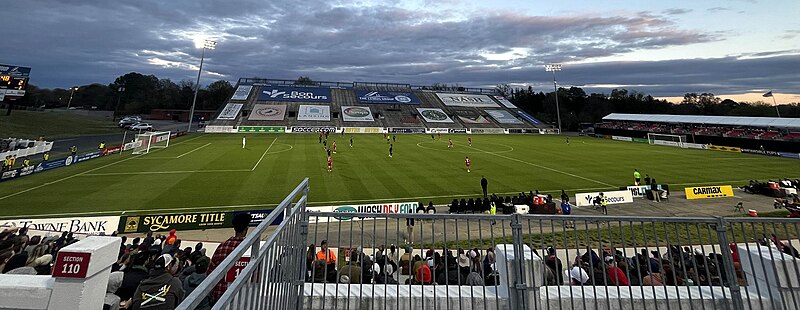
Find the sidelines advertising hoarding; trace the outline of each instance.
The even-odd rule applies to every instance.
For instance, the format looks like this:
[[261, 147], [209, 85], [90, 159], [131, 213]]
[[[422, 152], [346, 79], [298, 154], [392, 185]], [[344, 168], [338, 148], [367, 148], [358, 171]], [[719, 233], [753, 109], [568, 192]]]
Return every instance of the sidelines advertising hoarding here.
[[359, 102], [369, 104], [419, 104], [421, 103], [413, 93], [409, 92], [400, 92], [378, 91], [357, 90], [356, 95]]
[[473, 134], [505, 134], [507, 133], [505, 129], [501, 128], [471, 128], [470, 132]]
[[237, 103], [228, 103], [224, 109], [221, 112], [217, 118], [219, 120], [233, 120], [237, 118], [241, 109], [243, 106], [243, 104]]
[[616, 136], [612, 136], [612, 138], [613, 140], [622, 141], [632, 142], [633, 140], [633, 138], [632, 137]]
[[336, 127], [328, 126], [295, 126], [291, 127], [291, 132], [294, 133], [318, 133], [323, 131], [334, 132], [336, 131]]
[[495, 119], [498, 123], [505, 124], [525, 124], [521, 120], [517, 119], [514, 115], [509, 112], [505, 110], [485, 110], [485, 112]]
[[503, 96], [492, 96], [505, 107], [511, 109], [517, 109], [517, 107], [506, 98]]
[[103, 216], [99, 217], [81, 217], [59, 218], [31, 219], [0, 220], [0, 227], [6, 228], [11, 227], [26, 227], [30, 230], [56, 233], [67, 232], [96, 235], [102, 233], [106, 235], [110, 235], [117, 231], [119, 225], [120, 217], [116, 216]]
[[457, 116], [463, 123], [472, 124], [487, 124], [491, 122], [477, 112], [472, 110], [458, 110], [454, 112]]
[[709, 144], [707, 146], [708, 151], [709, 150], [722, 151], [741, 153], [741, 148], [737, 147], [721, 146]]
[[409, 134], [418, 133], [424, 133], [426, 132], [426, 128], [418, 127], [391, 127], [387, 129], [388, 134], [389, 133], [405, 133]]
[[314, 121], [330, 121], [330, 106], [314, 105], [300, 105], [297, 117], [297, 120]]
[[[647, 191], [651, 190], [651, 186], [647, 185], [641, 185], [639, 186], [627, 186], [627, 190], [629, 190], [630, 191], [632, 196], [638, 198], [642, 198], [646, 196]], [[656, 186], [658, 190], [662, 190], [662, 188], [660, 184]]]
[[248, 120], [269, 120], [280, 121], [284, 120], [286, 112], [287, 106], [285, 105], [275, 105], [259, 104], [255, 104], [253, 108], [248, 117]]
[[374, 120], [371, 111], [369, 107], [349, 106], [342, 106], [341, 108], [343, 120], [346, 121], [369, 122], [373, 122]]
[[241, 126], [237, 128], [237, 132], [244, 133], [248, 132], [261, 133], [286, 133], [286, 126]]
[[342, 130], [346, 133], [380, 133], [382, 132], [382, 128], [380, 127], [343, 127]]
[[253, 87], [254, 86], [248, 85], [239, 85], [231, 99], [232, 100], [247, 100], [251, 91]]
[[327, 103], [331, 102], [331, 88], [309, 87], [274, 86], [266, 86], [263, 87], [258, 99], [260, 101], [280, 101], [303, 102], [322, 102]]
[[230, 212], [207, 212], [203, 213], [162, 214], [154, 215], [120, 216], [118, 231], [121, 233], [137, 233], [167, 231], [172, 229], [183, 230], [201, 230], [215, 228], [227, 228], [232, 227], [232, 217]]
[[442, 101], [444, 105], [448, 106], [467, 107], [499, 107], [495, 101], [490, 98], [486, 95], [464, 94], [440, 93], [436, 93], [436, 96]]
[[734, 195], [731, 185], [723, 185], [721, 186], [713, 186], [691, 187], [686, 187], [685, 189], [686, 199], [690, 200], [695, 199], [717, 198], [728, 197], [733, 197]]
[[[310, 223], [327, 222], [333, 222], [344, 221], [353, 219], [352, 215], [347, 217], [346, 213], [368, 213], [385, 214], [408, 213], [415, 213], [419, 206], [419, 202], [402, 202], [400, 203], [383, 203], [354, 205], [333, 206], [313, 207], [308, 207], [305, 209], [309, 212], [330, 212], [343, 213], [342, 216], [332, 217], [326, 218], [320, 217]], [[371, 220], [374, 218], [356, 218], [363, 220]]]
[[425, 121], [431, 123], [453, 123], [453, 121], [442, 109], [434, 108], [416, 108]]
[[743, 153], [758, 154], [770, 156], [781, 156], [780, 152], [773, 151], [769, 151], [765, 150], [764, 151], [752, 149], [748, 149], [742, 148], [741, 151]]
[[[606, 198], [607, 204], [616, 204], [629, 203], [633, 202], [633, 197], [631, 191], [627, 190], [621, 190], [617, 191], [602, 192]], [[577, 206], [592, 206], [594, 198], [599, 196], [600, 192], [590, 192], [586, 193], [577, 193], [575, 197]]]

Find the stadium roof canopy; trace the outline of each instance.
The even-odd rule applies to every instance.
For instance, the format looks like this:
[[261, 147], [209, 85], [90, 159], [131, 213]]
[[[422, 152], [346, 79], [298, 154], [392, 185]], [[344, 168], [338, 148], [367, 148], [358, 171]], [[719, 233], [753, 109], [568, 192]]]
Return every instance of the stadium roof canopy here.
[[760, 127], [793, 128], [800, 128], [800, 118], [784, 118], [762, 117], [717, 116], [687, 115], [653, 114], [634, 114], [612, 113], [603, 118], [604, 121], [628, 121], [641, 122], [664, 123], [696, 124], [709, 125], [737, 126]]

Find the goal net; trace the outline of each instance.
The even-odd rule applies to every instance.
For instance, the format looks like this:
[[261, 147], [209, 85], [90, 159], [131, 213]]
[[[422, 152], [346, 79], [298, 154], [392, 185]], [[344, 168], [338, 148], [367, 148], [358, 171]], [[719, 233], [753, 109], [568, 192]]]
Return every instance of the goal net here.
[[148, 132], [146, 133], [139, 134], [135, 137], [137, 141], [141, 141], [141, 144], [136, 146], [133, 150], [133, 154], [146, 154], [150, 152], [155, 149], [160, 149], [165, 148], [169, 146], [170, 138], [170, 132]]
[[678, 147], [685, 148], [686, 136], [678, 135], [666, 134], [648, 133], [647, 137], [648, 139], [648, 143], [652, 145], [660, 145], [673, 146]]

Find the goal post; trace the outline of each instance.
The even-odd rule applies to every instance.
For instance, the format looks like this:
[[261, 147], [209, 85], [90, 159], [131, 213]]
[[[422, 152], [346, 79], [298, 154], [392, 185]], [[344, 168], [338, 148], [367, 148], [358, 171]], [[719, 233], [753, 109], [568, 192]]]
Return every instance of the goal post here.
[[133, 149], [133, 154], [146, 154], [150, 152], [155, 149], [159, 149], [166, 148], [169, 146], [171, 132], [168, 131], [164, 132], [148, 132], [136, 135], [136, 140], [142, 143]]
[[651, 133], [647, 134], [648, 143], [652, 145], [660, 145], [673, 146], [677, 147], [686, 148], [686, 136], [681, 135], [665, 134]]

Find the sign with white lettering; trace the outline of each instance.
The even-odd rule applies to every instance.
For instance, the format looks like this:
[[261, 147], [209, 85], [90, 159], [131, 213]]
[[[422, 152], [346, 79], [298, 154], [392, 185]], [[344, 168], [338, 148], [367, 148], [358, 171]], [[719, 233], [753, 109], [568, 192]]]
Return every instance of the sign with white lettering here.
[[[344, 221], [353, 219], [352, 215], [347, 217], [346, 213], [378, 213], [383, 214], [406, 213], [415, 213], [419, 203], [417, 202], [405, 202], [403, 203], [382, 203], [358, 205], [330, 206], [318, 207], [308, 207], [306, 208], [308, 212], [330, 212], [343, 213], [343, 215], [329, 218], [323, 217], [319, 217], [312, 222], [329, 222]], [[358, 218], [361, 220], [371, 220], [374, 218]]]
[[258, 101], [281, 101], [304, 102], [322, 102], [327, 103], [331, 102], [331, 88], [309, 87], [272, 86], [267, 86], [262, 88]]
[[249, 263], [251, 259], [250, 257], [240, 257], [234, 264], [234, 266], [229, 269], [224, 278], [224, 282], [228, 283], [232, 283], [241, 272]]
[[64, 218], [27, 219], [0, 220], [0, 227], [26, 227], [30, 230], [35, 231], [60, 233], [61, 232], [70, 232], [95, 235], [102, 233], [109, 235], [118, 229], [120, 217], [115, 216], [106, 216], [102, 217], [86, 217]]
[[57, 255], [52, 271], [52, 277], [71, 278], [86, 278], [87, 272], [91, 257], [91, 253], [59, 251]]
[[499, 107], [497, 103], [486, 95], [466, 94], [440, 93], [436, 93], [436, 96], [447, 106], [472, 107]]
[[172, 214], [129, 216], [122, 216], [119, 221], [119, 232], [126, 233], [170, 231], [171, 229], [184, 230], [201, 230], [215, 228], [228, 228], [232, 227], [232, 217], [231, 212], [206, 212], [204, 213], [194, 213]]

